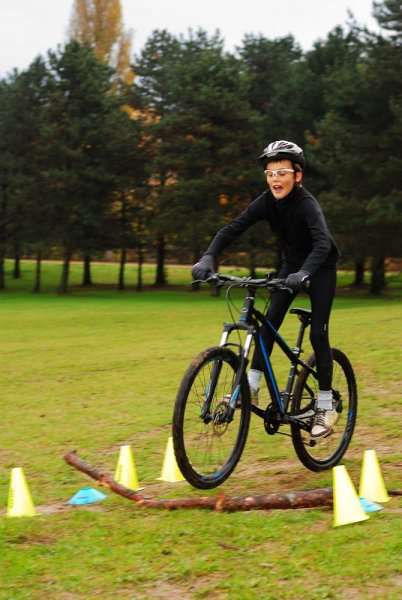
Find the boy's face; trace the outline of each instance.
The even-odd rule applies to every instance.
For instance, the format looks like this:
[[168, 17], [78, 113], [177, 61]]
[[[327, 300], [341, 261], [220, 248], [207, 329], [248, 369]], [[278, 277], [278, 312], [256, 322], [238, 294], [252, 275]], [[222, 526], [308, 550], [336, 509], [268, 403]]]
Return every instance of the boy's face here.
[[[281, 200], [288, 196], [288, 195], [292, 190], [295, 184], [301, 181], [302, 175], [300, 172], [282, 172], [282, 174], [275, 173], [273, 174], [268, 173], [267, 180], [268, 185], [273, 195], [276, 200]], [[284, 169], [289, 169], [294, 170], [291, 161], [283, 158], [282, 160], [270, 161], [266, 164], [265, 169], [267, 171], [281, 171]]]

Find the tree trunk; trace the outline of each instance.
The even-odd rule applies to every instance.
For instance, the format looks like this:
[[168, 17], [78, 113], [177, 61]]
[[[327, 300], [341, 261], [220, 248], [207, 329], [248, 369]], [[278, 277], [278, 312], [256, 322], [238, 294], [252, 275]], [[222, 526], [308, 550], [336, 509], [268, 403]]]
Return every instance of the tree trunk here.
[[91, 267], [91, 257], [89, 252], [85, 252], [84, 257], [83, 267], [84, 267], [83, 273], [83, 277], [82, 286], [92, 286]]
[[121, 291], [125, 289], [125, 268], [127, 257], [127, 246], [126, 231], [127, 225], [126, 220], [127, 204], [126, 199], [124, 193], [120, 195], [121, 205], [120, 225], [121, 229], [121, 248], [120, 263], [119, 272], [118, 289]]
[[67, 293], [68, 289], [69, 272], [70, 268], [71, 254], [71, 250], [66, 249], [64, 255], [61, 277], [59, 286], [58, 290], [59, 294], [63, 294]]
[[374, 295], [380, 295], [385, 286], [385, 261], [384, 257], [375, 257], [372, 259], [371, 272], [371, 276], [370, 293]]
[[21, 277], [21, 264], [20, 266], [21, 261], [20, 254], [19, 243], [17, 242], [15, 243], [14, 256], [14, 262], [13, 279], [20, 279]]
[[355, 273], [354, 286], [362, 286], [364, 282], [365, 263], [364, 259], [359, 259], [355, 261]]
[[6, 247], [7, 235], [5, 223], [6, 223], [7, 208], [8, 202], [8, 184], [2, 184], [0, 192], [0, 290], [4, 290], [6, 286], [5, 283], [5, 269]]
[[127, 253], [126, 248], [125, 246], [121, 248], [121, 253], [119, 267], [119, 272], [118, 289], [120, 290], [124, 290], [125, 288], [125, 273], [126, 255]]
[[163, 234], [160, 235], [157, 241], [157, 254], [156, 273], [155, 286], [162, 286], [166, 285], [165, 268], [165, 240]]
[[143, 266], [144, 258], [143, 251], [141, 243], [139, 243], [138, 246], [138, 265], [137, 286], [137, 292], [141, 292], [143, 288], [143, 276], [142, 278], [143, 270]]
[[6, 286], [5, 285], [5, 252], [2, 250], [0, 253], [0, 290], [4, 290]]
[[41, 282], [41, 265], [42, 255], [40, 250], [38, 250], [37, 253], [36, 258], [35, 275], [34, 286], [32, 291], [35, 293], [39, 293], [40, 292]]

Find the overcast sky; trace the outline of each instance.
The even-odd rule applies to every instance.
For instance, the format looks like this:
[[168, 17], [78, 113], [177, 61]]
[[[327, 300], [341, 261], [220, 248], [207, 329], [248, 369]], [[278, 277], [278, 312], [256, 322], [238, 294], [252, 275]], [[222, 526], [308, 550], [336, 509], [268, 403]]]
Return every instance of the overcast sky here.
[[[372, 0], [276, 0], [122, 0], [124, 27], [133, 31], [133, 51], [138, 54], [153, 29], [166, 29], [174, 34], [187, 34], [189, 28], [196, 29], [200, 27], [211, 34], [219, 30], [229, 51], [240, 44], [246, 33], [261, 34], [271, 39], [292, 34], [306, 51], [317, 39], [326, 37], [327, 33], [337, 25], [344, 25], [348, 19], [348, 9], [352, 12], [357, 22], [377, 31], [376, 21], [372, 17]], [[0, 0], [0, 78], [15, 68], [23, 70], [39, 55], [44, 56], [49, 49], [55, 49], [66, 41], [66, 32], [74, 0]]]

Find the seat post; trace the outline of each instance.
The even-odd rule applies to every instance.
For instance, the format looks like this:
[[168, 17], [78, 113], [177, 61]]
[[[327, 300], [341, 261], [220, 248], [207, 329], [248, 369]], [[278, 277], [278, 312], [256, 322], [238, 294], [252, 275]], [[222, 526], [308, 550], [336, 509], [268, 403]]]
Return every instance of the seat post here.
[[301, 323], [296, 344], [295, 352], [296, 352], [298, 357], [300, 355], [305, 329], [310, 325], [311, 321], [311, 310], [299, 308], [292, 308], [290, 311], [291, 314], [297, 314]]
[[304, 322], [306, 320], [301, 317], [299, 317], [301, 322], [296, 343], [295, 352], [298, 356], [300, 355], [305, 331], [309, 323]]

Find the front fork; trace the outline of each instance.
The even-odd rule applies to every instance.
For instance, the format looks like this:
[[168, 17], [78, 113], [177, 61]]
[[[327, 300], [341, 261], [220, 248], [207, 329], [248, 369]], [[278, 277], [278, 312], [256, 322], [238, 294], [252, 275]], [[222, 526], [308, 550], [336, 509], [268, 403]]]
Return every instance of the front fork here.
[[240, 362], [240, 366], [235, 375], [231, 389], [222, 401], [227, 402], [227, 409], [223, 412], [221, 406], [217, 412], [217, 415], [211, 413], [211, 405], [214, 397], [222, 366], [222, 361], [218, 359], [214, 361], [207, 387], [200, 417], [206, 423], [219, 418], [219, 421], [232, 422], [234, 413], [241, 389], [241, 382], [247, 366], [250, 351], [253, 338], [253, 329], [243, 324], [237, 324], [225, 323], [221, 338], [219, 345], [221, 347], [228, 345], [228, 340], [229, 336], [232, 331], [241, 329], [247, 331], [246, 339], [243, 346], [237, 345], [239, 352]]
[[231, 332], [235, 330], [242, 330], [247, 332], [243, 346], [237, 345], [239, 351], [240, 365], [235, 375], [229, 401], [225, 420], [232, 421], [240, 393], [242, 380], [247, 367], [249, 354], [250, 354], [253, 337], [255, 333], [254, 327], [244, 324], [237, 324], [225, 323], [220, 342], [220, 347], [226, 346]]

